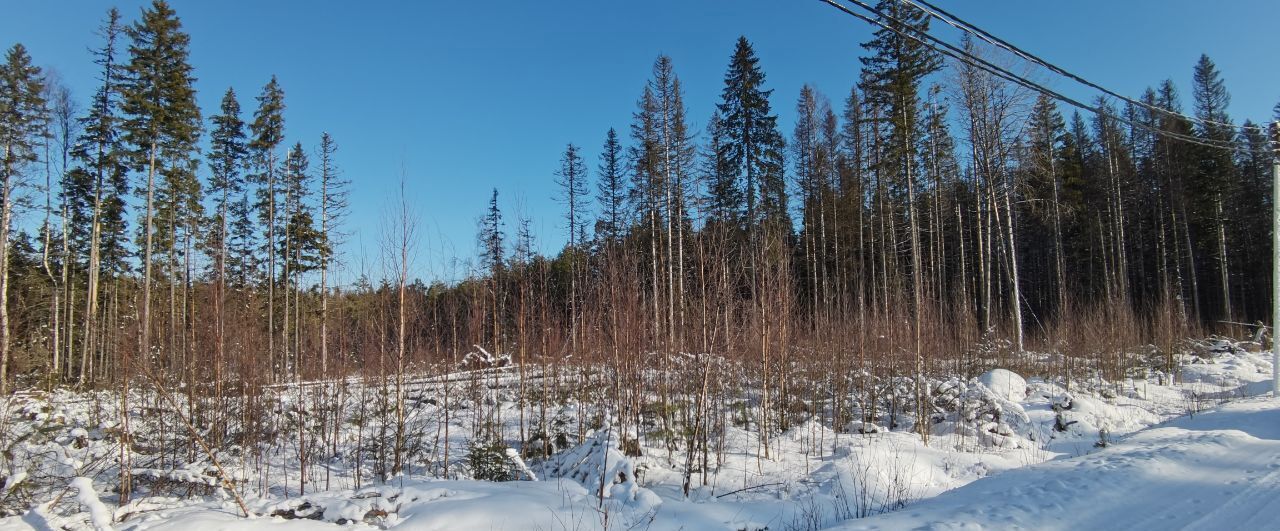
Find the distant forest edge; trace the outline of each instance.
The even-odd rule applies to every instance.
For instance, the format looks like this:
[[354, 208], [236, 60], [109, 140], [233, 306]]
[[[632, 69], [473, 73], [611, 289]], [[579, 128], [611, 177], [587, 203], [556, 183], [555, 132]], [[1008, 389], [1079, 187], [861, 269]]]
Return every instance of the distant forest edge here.
[[[1103, 113], [1065, 116], [1053, 100], [885, 28], [864, 43], [859, 82], [834, 102], [807, 85], [795, 98], [797, 117], [788, 137], [779, 123], [763, 66], [745, 36], [734, 44], [718, 102], [704, 132], [690, 130], [681, 81], [669, 56], [658, 56], [626, 130], [607, 128], [599, 161], [585, 161], [579, 145], [569, 143], [554, 177], [568, 243], [556, 257], [537, 254], [529, 219], [506, 220], [496, 188], [478, 227], [479, 266], [465, 281], [428, 284], [409, 278], [418, 240], [414, 209], [402, 199], [383, 237], [381, 269], [346, 287], [331, 282], [350, 184], [338, 170], [338, 142], [326, 134], [309, 147], [285, 142], [285, 90], [273, 78], [258, 92], [250, 115], [232, 88], [208, 118], [197, 105], [186, 34], [173, 8], [157, 0], [132, 22], [110, 9], [98, 33], [96, 92], [81, 99], [37, 66], [21, 43], [11, 45], [0, 68], [0, 390], [63, 385], [119, 389], [154, 384], [220, 398], [277, 383], [355, 375], [395, 375], [461, 365], [479, 350], [510, 356], [515, 364], [601, 364], [619, 372], [667, 369], [671, 355], [710, 356], [756, 369], [764, 404], [788, 404], [802, 372], [822, 369], [834, 374], [975, 374], [995, 364], [1041, 373], [1122, 375], [1133, 365], [1151, 363], [1171, 370], [1184, 337], [1231, 331], [1270, 316], [1272, 137], [1253, 122], [1232, 124], [1226, 85], [1208, 56], [1193, 65], [1189, 119], [1173, 81], [1163, 81], [1123, 107], [1105, 96], [1089, 103]], [[899, 1], [881, 0], [877, 7], [916, 31], [928, 30], [928, 14]], [[992, 58], [997, 50], [965, 39], [966, 54]]]

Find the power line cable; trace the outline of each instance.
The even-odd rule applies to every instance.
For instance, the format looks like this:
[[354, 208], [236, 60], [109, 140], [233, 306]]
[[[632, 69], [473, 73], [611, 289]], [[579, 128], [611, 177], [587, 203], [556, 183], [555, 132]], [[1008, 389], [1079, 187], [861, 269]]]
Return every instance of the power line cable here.
[[[1128, 103], [1156, 112], [1195, 123], [1244, 130], [1251, 129], [1247, 126], [1190, 116], [1139, 100], [1132, 99], [1072, 73], [1002, 39], [932, 4], [926, 0], [896, 0], [921, 10], [932, 17], [975, 37], [1065, 77]], [[1255, 130], [1263, 130], [1263, 126], [1253, 126]]]
[[1009, 71], [990, 62], [958, 48], [858, 0], [847, 0], [859, 7], [870, 12], [887, 21], [920, 34], [920, 38], [891, 25], [856, 12], [835, 0], [819, 0], [849, 15], [914, 41], [946, 56], [987, 72], [995, 76], [1023, 87], [1046, 95], [1070, 105], [1139, 129], [1194, 145], [1236, 152], [1247, 152], [1248, 150], [1229, 143], [1221, 143], [1160, 129], [1140, 122], [1133, 121], [1095, 106], [1083, 103]]

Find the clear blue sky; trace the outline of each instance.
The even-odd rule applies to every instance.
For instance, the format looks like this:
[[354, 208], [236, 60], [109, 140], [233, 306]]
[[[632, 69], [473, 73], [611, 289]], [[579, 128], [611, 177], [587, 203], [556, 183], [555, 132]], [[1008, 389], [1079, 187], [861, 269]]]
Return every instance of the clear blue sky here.
[[[491, 2], [171, 0], [190, 35], [200, 103], [207, 118], [228, 86], [235, 88], [248, 114], [262, 85], [275, 73], [286, 91], [288, 144], [300, 140], [311, 149], [325, 130], [340, 144], [339, 163], [354, 184], [347, 250], [348, 267], [359, 270], [361, 255], [375, 269], [381, 221], [403, 174], [424, 235], [417, 269], [423, 279], [461, 276], [449, 260], [474, 256], [476, 221], [495, 186], [512, 230], [518, 201], [531, 218], [542, 248], [550, 252], [564, 241], [551, 178], [567, 141], [584, 147], [591, 170], [607, 129], [613, 126], [625, 135], [636, 100], [658, 53], [670, 55], [684, 84], [690, 118], [701, 132], [718, 98], [723, 73], [737, 35], [745, 35], [755, 44], [784, 134], [790, 134], [795, 99], [802, 84], [812, 83], [838, 104], [857, 78], [859, 46], [872, 32], [867, 25], [815, 0], [506, 1]], [[1232, 119], [1267, 120], [1280, 95], [1275, 22], [1280, 19], [1280, 3], [1273, 0], [1078, 0], [1058, 2], [936, 0], [939, 5], [1001, 37], [1100, 84], [1132, 96], [1168, 77], [1176, 80], [1190, 109], [1188, 87], [1193, 63], [1205, 52], [1218, 64], [1232, 95]], [[94, 33], [110, 3], [78, 1], [15, 1], [0, 19], [0, 47], [24, 42], [37, 64], [58, 70], [81, 103], [92, 93], [95, 73], [88, 50], [101, 44]], [[116, 4], [130, 22], [149, 1], [129, 0]], [[1075, 96], [1093, 95], [1058, 81], [1053, 85]], [[955, 32], [937, 31], [954, 42]]]

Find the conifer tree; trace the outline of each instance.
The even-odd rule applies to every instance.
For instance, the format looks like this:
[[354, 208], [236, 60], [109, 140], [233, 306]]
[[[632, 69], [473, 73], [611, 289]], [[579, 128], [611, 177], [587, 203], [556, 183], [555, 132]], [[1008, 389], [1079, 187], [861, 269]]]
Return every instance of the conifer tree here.
[[95, 51], [95, 64], [100, 67], [99, 86], [94, 95], [87, 115], [80, 120], [80, 134], [70, 151], [76, 165], [66, 175], [63, 187], [66, 191], [71, 221], [71, 244], [75, 255], [85, 258], [84, 268], [87, 274], [83, 339], [78, 384], [85, 384], [91, 360], [102, 347], [98, 342], [99, 295], [102, 273], [117, 278], [125, 272], [127, 255], [126, 223], [124, 210], [128, 187], [127, 153], [118, 128], [121, 120], [120, 113], [121, 68], [116, 59], [118, 38], [123, 30], [118, 10], [111, 8], [99, 32], [104, 41], [102, 47]]
[[584, 230], [588, 192], [586, 168], [576, 146], [570, 142], [561, 158], [560, 167], [556, 172], [556, 183], [560, 190], [557, 198], [566, 208], [565, 216], [569, 238], [565, 252], [569, 255], [570, 267], [570, 285], [568, 303], [570, 326], [570, 342], [573, 349], [571, 353], [576, 354], [578, 343], [578, 331], [579, 311], [578, 298], [579, 256], [584, 250], [579, 247], [584, 243], [577, 239], [579, 232]]
[[622, 148], [615, 129], [610, 128], [606, 135], [597, 170], [596, 198], [599, 205], [599, 215], [597, 219], [595, 231], [599, 239], [606, 244], [612, 244], [621, 240], [625, 221], [625, 207], [626, 195], [624, 183], [625, 163], [623, 159]]
[[735, 180], [740, 182], [745, 205], [742, 213], [749, 228], [764, 225], [789, 233], [791, 228], [788, 214], [784, 175], [783, 154], [785, 145], [777, 126], [777, 116], [772, 114], [768, 99], [773, 91], [764, 89], [765, 76], [753, 49], [745, 37], [739, 37], [725, 77], [725, 84], [717, 110], [720, 121], [718, 129], [720, 137], [717, 141], [722, 152], [719, 156], [732, 170]]
[[[192, 206], [186, 184], [194, 181], [194, 157], [200, 130], [200, 113], [195, 101], [193, 69], [188, 63], [189, 36], [183, 31], [180, 20], [164, 0], [154, 0], [151, 6], [143, 10], [141, 19], [125, 30], [131, 40], [125, 80], [122, 86], [122, 110], [125, 116], [123, 127], [125, 140], [131, 151], [130, 161], [134, 170], [145, 173], [143, 224], [140, 230], [143, 292], [140, 316], [139, 351], [144, 363], [149, 363], [152, 345], [152, 290], [157, 228], [166, 229], [162, 236], [169, 236], [168, 252], [172, 259], [173, 228], [181, 205]], [[121, 468], [121, 503], [127, 502], [131, 489], [128, 449], [123, 449]], [[131, 357], [125, 355], [122, 365], [126, 383], [122, 390], [122, 400], [127, 400]], [[171, 225], [162, 228], [156, 221], [161, 213], [168, 214]], [[163, 180], [163, 189], [170, 197], [158, 197], [157, 175]], [[161, 203], [167, 212], [159, 212], [156, 203]], [[122, 404], [121, 411], [128, 412], [127, 404]]]
[[324, 245], [317, 230], [308, 203], [313, 178], [309, 170], [309, 161], [302, 144], [298, 142], [288, 150], [279, 170], [279, 179], [282, 195], [282, 203], [277, 205], [281, 211], [280, 239], [276, 251], [281, 260], [281, 274], [279, 280], [283, 287], [284, 305], [281, 333], [281, 344], [283, 359], [296, 379], [300, 377], [302, 368], [298, 341], [301, 276], [316, 268]]
[[[200, 132], [200, 113], [195, 101], [193, 69], [187, 62], [189, 39], [175, 13], [164, 0], [155, 0], [149, 8], [143, 10], [141, 19], [126, 30], [131, 40], [125, 81], [122, 87], [125, 139], [132, 149], [132, 164], [135, 170], [145, 172], [145, 208], [141, 230], [144, 291], [140, 348], [145, 355], [151, 347], [151, 289], [157, 230], [163, 229], [171, 252], [173, 240], [172, 228], [180, 206], [191, 206], [187, 184], [194, 180], [192, 158]], [[168, 216], [169, 225], [164, 226], [156, 221], [162, 214]], [[161, 176], [163, 189], [157, 189], [156, 176]], [[157, 198], [162, 190], [169, 197]], [[164, 205], [158, 210], [157, 203]]]
[[1236, 165], [1238, 169], [1239, 181], [1229, 202], [1230, 206], [1227, 214], [1232, 220], [1233, 248], [1247, 248], [1251, 250], [1237, 254], [1240, 283], [1237, 281], [1237, 293], [1243, 306], [1243, 313], [1249, 315], [1265, 315], [1269, 309], [1268, 305], [1270, 298], [1265, 295], [1270, 287], [1269, 279], [1272, 250], [1272, 239], [1264, 237], [1271, 231], [1272, 193], [1272, 166], [1275, 151], [1265, 129], [1247, 119], [1241, 126], [1238, 142], [1241, 150], [1237, 155]]
[[257, 187], [256, 197], [252, 207], [257, 211], [260, 225], [265, 239], [262, 243], [267, 265], [264, 278], [267, 289], [267, 321], [269, 378], [274, 380], [276, 364], [274, 333], [276, 327], [275, 302], [276, 297], [278, 228], [280, 214], [277, 203], [280, 185], [277, 181], [278, 149], [284, 138], [284, 94], [274, 75], [257, 97], [258, 106], [251, 127], [250, 153], [256, 172], [252, 174], [253, 182]]
[[498, 204], [498, 190], [494, 187], [485, 216], [481, 220], [480, 240], [482, 264], [490, 275], [500, 274], [504, 269], [504, 235], [502, 229], [502, 214]]
[[502, 282], [505, 275], [505, 239], [502, 227], [502, 216], [498, 201], [498, 190], [494, 187], [486, 214], [481, 218], [478, 238], [480, 247], [481, 263], [488, 275], [487, 280], [491, 306], [489, 314], [492, 345], [496, 353], [501, 347], [501, 315], [503, 300]]
[[[876, 7], [890, 17], [889, 28], [878, 29], [872, 40], [862, 45], [871, 55], [860, 59], [863, 64], [869, 101], [884, 110], [889, 133], [881, 162], [883, 170], [900, 182], [906, 194], [910, 235], [912, 283], [916, 327], [917, 382], [923, 378], [924, 364], [920, 326], [920, 315], [923, 309], [923, 283], [920, 235], [921, 225], [917, 203], [917, 159], [919, 131], [919, 91], [922, 78], [940, 68], [940, 58], [932, 49], [910, 36], [915, 32], [928, 32], [929, 17], [921, 10], [911, 5], [893, 0], [880, 0]], [[917, 411], [922, 436], [927, 440], [924, 411]], [[917, 383], [917, 407], [922, 408], [922, 391]], [[1019, 333], [1018, 348], [1022, 346]]]
[[1065, 134], [1065, 123], [1052, 100], [1043, 93], [1037, 100], [1032, 110], [1028, 127], [1029, 139], [1029, 152], [1032, 176], [1028, 184], [1032, 190], [1031, 195], [1045, 206], [1039, 207], [1033, 204], [1033, 212], [1038, 212], [1045, 224], [1051, 227], [1053, 242], [1053, 265], [1057, 295], [1055, 303], [1061, 312], [1066, 301], [1066, 272], [1062, 230], [1062, 200], [1059, 145]]
[[6, 52], [4, 62], [0, 67], [0, 148], [3, 156], [0, 160], [0, 394], [6, 393], [8, 388], [8, 369], [10, 358], [10, 329], [9, 304], [11, 248], [9, 238], [14, 220], [18, 188], [24, 186], [27, 166], [37, 160], [37, 148], [40, 144], [46, 117], [41, 69], [33, 65], [30, 57], [23, 44], [16, 44]]
[[336, 260], [334, 248], [338, 240], [338, 226], [346, 214], [348, 206], [348, 182], [343, 179], [334, 159], [338, 146], [329, 133], [325, 132], [321, 137], [319, 148], [320, 176], [320, 216], [319, 239], [322, 244], [318, 257], [318, 268], [320, 272], [321, 318], [321, 376], [328, 376], [328, 341], [329, 301], [328, 275]]
[[571, 143], [566, 148], [560, 162], [560, 168], [555, 172], [556, 177], [555, 181], [560, 190], [555, 198], [566, 207], [565, 217], [569, 238], [569, 247], [574, 250], [583, 242], [575, 241], [579, 230], [585, 223], [588, 193], [587, 188], [587, 172], [578, 147]]
[[[220, 113], [212, 118], [214, 126], [210, 134], [210, 148], [208, 163], [210, 171], [209, 190], [214, 202], [214, 212], [210, 223], [216, 228], [206, 235], [206, 251], [212, 256], [216, 293], [215, 297], [216, 343], [215, 375], [220, 375], [223, 362], [226, 358], [226, 293], [228, 264], [232, 250], [229, 245], [233, 204], [245, 190], [243, 171], [248, 152], [240, 106], [233, 89], [229, 88], [221, 101]], [[222, 382], [219, 377], [214, 383], [220, 394]]]
[[[1232, 320], [1230, 272], [1228, 254], [1226, 203], [1234, 192], [1237, 178], [1230, 150], [1201, 146], [1196, 149], [1196, 190], [1205, 209], [1199, 217], [1205, 233], [1213, 234], [1208, 241], [1210, 253], [1215, 257], [1218, 286], [1219, 319]], [[1231, 100], [1215, 64], [1206, 55], [1202, 55], [1194, 68], [1192, 81], [1195, 115], [1201, 121], [1195, 131], [1197, 137], [1220, 145], [1233, 143], [1236, 139], [1226, 110]]]
[[703, 163], [701, 171], [705, 196], [702, 200], [702, 208], [705, 212], [707, 226], [712, 230], [738, 230], [744, 228], [742, 212], [745, 212], [743, 194], [736, 170], [724, 144], [728, 139], [728, 133], [724, 131], [724, 123], [717, 111], [712, 117], [707, 127], [707, 142], [703, 149]]

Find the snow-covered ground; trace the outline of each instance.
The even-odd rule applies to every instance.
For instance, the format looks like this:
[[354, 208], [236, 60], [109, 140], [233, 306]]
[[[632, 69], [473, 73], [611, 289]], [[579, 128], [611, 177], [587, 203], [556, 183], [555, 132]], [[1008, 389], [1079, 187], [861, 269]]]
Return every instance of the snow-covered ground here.
[[[44, 446], [26, 449], [28, 455], [54, 460], [54, 465], [30, 468], [54, 483], [25, 514], [0, 520], [0, 529], [98, 529], [203, 531], [217, 529], [486, 529], [818, 530], [833, 526], [842, 529], [1268, 528], [1280, 509], [1280, 400], [1247, 397], [1269, 389], [1270, 355], [1220, 342], [1183, 359], [1179, 382], [1160, 374], [1111, 383], [1088, 377], [1065, 385], [997, 370], [972, 380], [951, 379], [933, 382], [934, 403], [942, 412], [926, 445], [917, 434], [881, 424], [860, 427], [869, 433], [838, 433], [811, 419], [769, 440], [769, 457], [763, 457], [757, 432], [727, 424], [720, 461], [708, 464], [706, 484], [697, 479], [688, 497], [683, 494], [685, 452], [643, 445], [640, 456], [626, 456], [617, 430], [599, 429], [546, 462], [513, 463], [530, 481], [492, 482], [431, 477], [426, 469], [361, 488], [335, 477], [335, 489], [300, 496], [269, 487], [261, 497], [245, 488], [250, 518], [242, 518], [238, 504], [211, 483], [208, 496], [144, 497], [123, 508], [114, 507], [110, 474], [89, 473], [112, 456], [81, 411], [67, 403], [85, 398], [66, 393], [30, 399], [9, 419], [31, 419], [48, 432]], [[7, 472], [2, 497], [32, 481], [16, 468]], [[297, 485], [286, 460], [277, 465], [274, 481]], [[193, 465], [187, 475], [199, 479], [205, 467]], [[67, 475], [59, 486], [49, 473]], [[241, 466], [235, 474], [254, 473]]]
[[1280, 529], [1280, 401], [1269, 396], [1235, 401], [1192, 417], [1182, 417], [1135, 433], [1107, 448], [1085, 456], [1055, 460], [986, 478], [909, 506], [903, 510], [847, 523], [837, 527], [842, 530], [921, 529], [942, 530], [1007, 529], [1124, 529], [1128, 530], [1205, 529]]

